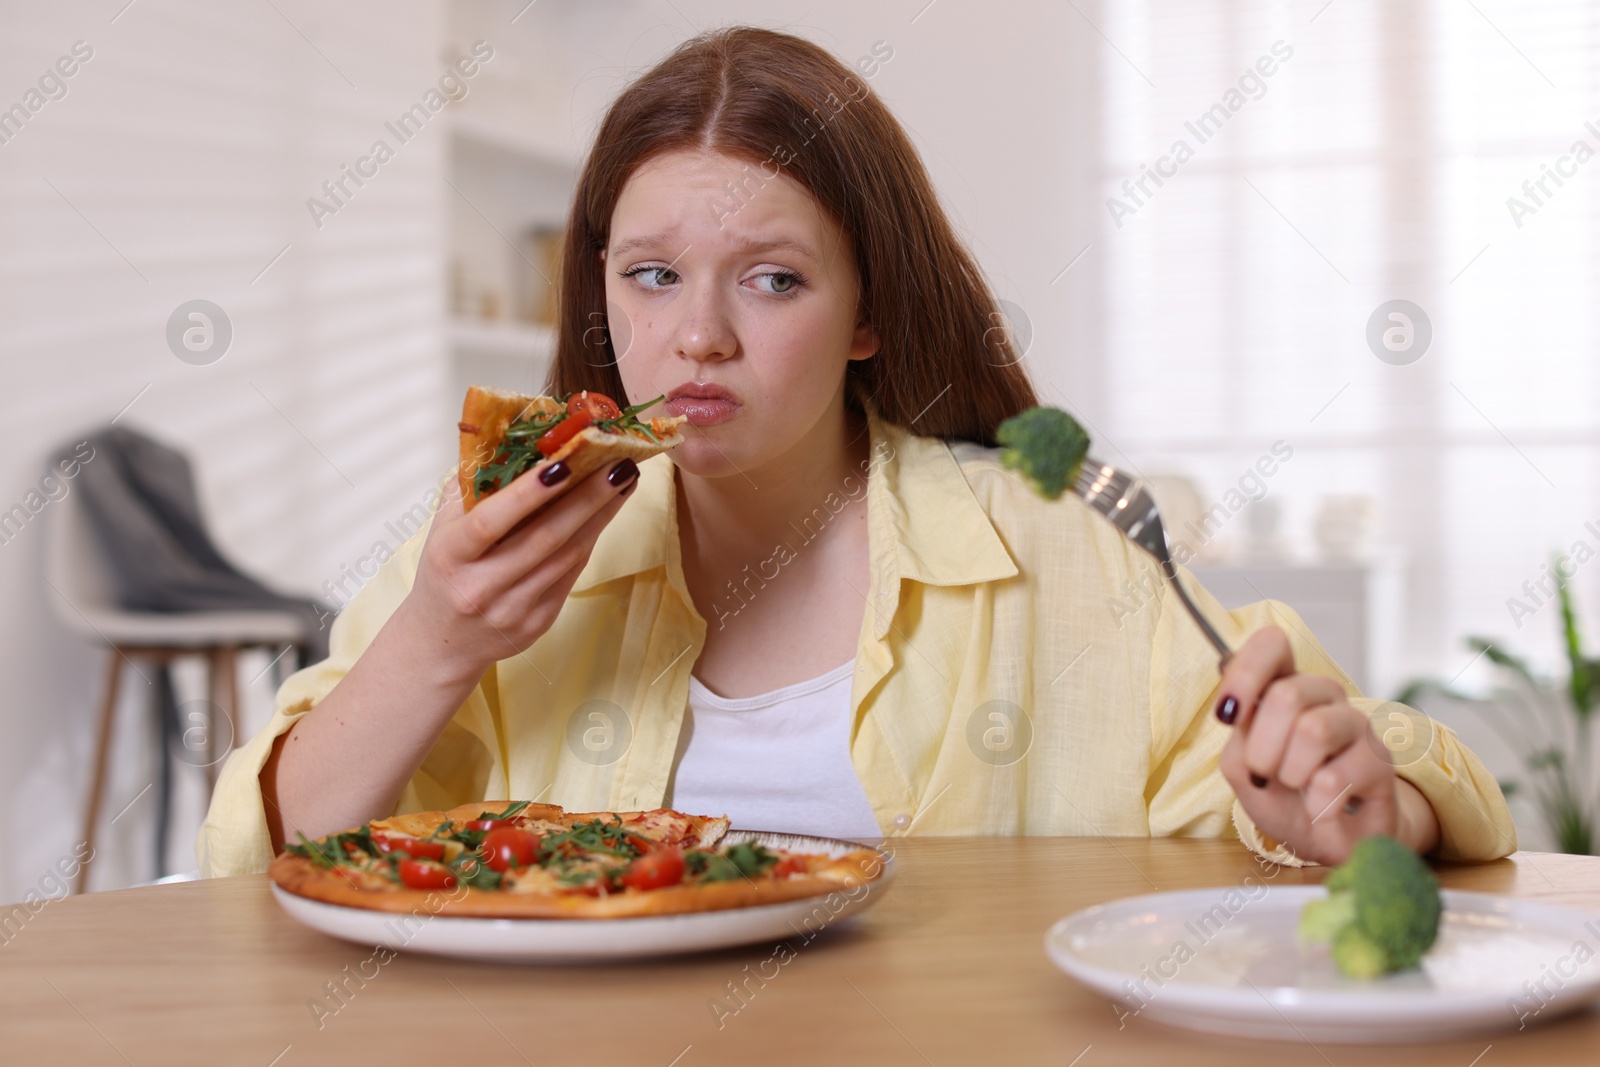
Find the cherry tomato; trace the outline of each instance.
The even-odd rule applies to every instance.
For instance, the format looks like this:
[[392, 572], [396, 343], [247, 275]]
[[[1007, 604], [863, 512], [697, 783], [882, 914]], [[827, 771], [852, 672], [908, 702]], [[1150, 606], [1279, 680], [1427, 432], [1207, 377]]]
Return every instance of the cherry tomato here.
[[523, 868], [536, 861], [541, 836], [525, 830], [508, 827], [490, 829], [479, 849], [489, 869], [503, 872], [514, 866]]
[[588, 413], [592, 421], [598, 421], [617, 418], [622, 414], [621, 410], [613, 400], [604, 394], [590, 391], [579, 391], [569, 398], [567, 408], [569, 414], [576, 414], [581, 411]]
[[479, 831], [491, 831], [499, 829], [518, 827], [518, 822], [514, 819], [503, 819], [481, 818], [467, 822], [464, 829]]
[[372, 841], [381, 853], [400, 851], [415, 859], [443, 860], [445, 852], [445, 844], [443, 840], [423, 839], [395, 834], [373, 833]]
[[624, 887], [645, 890], [655, 889], [678, 884], [684, 877], [686, 866], [683, 851], [676, 847], [667, 846], [654, 849], [633, 861], [623, 872], [618, 880]]
[[458, 880], [449, 868], [436, 862], [405, 859], [400, 861], [398, 869], [402, 884], [409, 888], [418, 889], [454, 889]]
[[590, 425], [593, 420], [588, 411], [580, 410], [569, 415], [537, 439], [536, 446], [544, 456], [551, 456], [573, 437]]

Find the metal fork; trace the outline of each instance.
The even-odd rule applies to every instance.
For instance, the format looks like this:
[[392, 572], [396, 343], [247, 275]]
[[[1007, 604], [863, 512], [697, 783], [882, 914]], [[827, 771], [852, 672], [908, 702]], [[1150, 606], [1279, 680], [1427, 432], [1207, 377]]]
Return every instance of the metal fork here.
[[1107, 518], [1132, 541], [1155, 557], [1182, 603], [1208, 640], [1218, 652], [1222, 664], [1226, 664], [1233, 652], [1191, 599], [1179, 580], [1169, 553], [1161, 517], [1153, 499], [1143, 485], [1124, 472], [1091, 459], [1085, 459], [1077, 475], [1073, 489], [1089, 506]]

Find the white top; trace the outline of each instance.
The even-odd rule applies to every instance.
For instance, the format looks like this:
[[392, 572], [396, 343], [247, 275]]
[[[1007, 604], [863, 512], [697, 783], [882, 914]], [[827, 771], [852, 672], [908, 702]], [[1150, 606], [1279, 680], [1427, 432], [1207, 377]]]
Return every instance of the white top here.
[[877, 839], [883, 835], [850, 759], [852, 660], [822, 675], [749, 698], [718, 697], [691, 675], [688, 707], [679, 741], [668, 805], [678, 810], [709, 815], [727, 814], [736, 828], [813, 834], [822, 836]]

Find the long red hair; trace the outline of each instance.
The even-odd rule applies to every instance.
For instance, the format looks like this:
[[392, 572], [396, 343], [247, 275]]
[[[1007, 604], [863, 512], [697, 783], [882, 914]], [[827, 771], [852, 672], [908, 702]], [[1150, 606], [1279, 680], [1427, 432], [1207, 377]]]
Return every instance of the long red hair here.
[[883, 418], [920, 434], [992, 445], [998, 423], [1038, 402], [987, 282], [941, 209], [923, 164], [901, 126], [860, 77], [822, 48], [796, 36], [750, 27], [733, 27], [703, 34], [686, 42], [628, 86], [608, 110], [578, 182], [562, 254], [556, 355], [545, 390], [557, 396], [584, 389], [625, 396], [607, 328], [603, 261], [612, 213], [628, 178], [645, 162], [668, 152], [713, 150], [751, 163], [753, 171], [770, 178], [777, 167], [807, 190], [839, 222], [852, 245], [861, 282], [860, 316], [877, 327], [882, 345], [876, 356], [847, 364]]

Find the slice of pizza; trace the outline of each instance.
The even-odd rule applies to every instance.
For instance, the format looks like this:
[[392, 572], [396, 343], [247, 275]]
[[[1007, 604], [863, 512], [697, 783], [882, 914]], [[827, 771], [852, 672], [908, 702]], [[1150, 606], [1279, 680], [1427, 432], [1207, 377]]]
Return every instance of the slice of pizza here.
[[563, 397], [531, 396], [473, 385], [466, 393], [461, 420], [458, 475], [465, 511], [526, 472], [556, 461], [566, 461], [573, 480], [627, 457], [638, 462], [680, 444], [685, 416], [640, 418], [639, 413], [659, 402], [661, 397], [622, 409], [606, 395], [586, 390]]
[[888, 859], [875, 849], [839, 847], [827, 853], [768, 847], [750, 839], [727, 843], [728, 819], [667, 810], [571, 813], [550, 804], [479, 802], [444, 811], [409, 813], [287, 847], [267, 872], [282, 889], [306, 898], [373, 910], [405, 912], [426, 904], [431, 913], [463, 916], [600, 919], [689, 913], [760, 905], [858, 889], [883, 876]]

